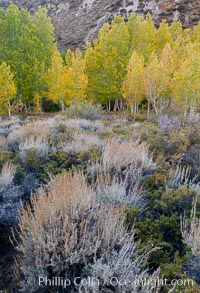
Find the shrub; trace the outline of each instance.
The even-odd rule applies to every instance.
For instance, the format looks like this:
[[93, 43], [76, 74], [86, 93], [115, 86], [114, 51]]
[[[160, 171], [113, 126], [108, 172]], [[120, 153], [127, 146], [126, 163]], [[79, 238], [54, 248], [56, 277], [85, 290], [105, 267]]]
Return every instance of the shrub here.
[[49, 174], [54, 175], [56, 175], [60, 173], [70, 169], [75, 162], [75, 158], [72, 156], [71, 156], [62, 150], [58, 148], [57, 152], [51, 152], [49, 156], [49, 160], [43, 164], [42, 163], [43, 172], [42, 176], [44, 180], [49, 180]]
[[140, 139], [127, 141], [119, 142], [116, 138], [108, 139], [103, 149], [102, 156], [102, 162], [103, 170], [107, 171], [111, 171], [115, 170], [116, 172], [120, 173], [124, 171], [131, 173], [132, 179], [136, 181], [142, 177], [145, 176], [155, 170], [156, 166], [152, 159], [149, 155], [148, 147], [146, 143], [140, 142]]
[[49, 128], [48, 123], [47, 123], [40, 120], [36, 122], [30, 122], [26, 124], [17, 130], [10, 133], [8, 137], [8, 143], [11, 149], [12, 149], [17, 152], [19, 150], [19, 146], [22, 142], [23, 143], [31, 137], [45, 137], [47, 136], [49, 132]]
[[8, 144], [7, 139], [4, 137], [6, 136], [0, 135], [0, 150], [5, 149], [7, 148]]
[[177, 117], [170, 118], [166, 115], [163, 115], [158, 118], [158, 124], [161, 132], [165, 133], [166, 134], [170, 133], [172, 131], [176, 131], [180, 129], [181, 125], [181, 123]]
[[149, 136], [148, 134], [148, 142], [151, 146], [151, 151], [152, 149], [154, 154], [158, 159], [161, 155], [165, 158], [165, 162], [172, 162], [176, 164], [181, 164], [184, 155], [187, 150], [189, 143], [187, 135], [185, 135], [185, 133], [179, 131], [175, 132], [172, 132], [168, 135], [163, 135], [160, 131], [160, 133], [154, 130]]
[[96, 121], [91, 121], [82, 119], [78, 119], [80, 120], [77, 120], [77, 128], [88, 131], [100, 131], [104, 129], [104, 126], [102, 122]]
[[[0, 178], [0, 193], [4, 198], [7, 195], [10, 190], [8, 190], [12, 187], [14, 176], [15, 176], [16, 168], [12, 163], [8, 162], [6, 162], [3, 166], [1, 171]], [[15, 194], [10, 193], [9, 196], [13, 196]]]
[[[77, 276], [83, 278], [88, 277], [96, 277], [101, 281], [94, 287], [82, 288], [83, 292], [109, 292], [110, 288], [115, 292], [120, 292], [121, 288], [110, 286], [109, 279], [118, 276], [123, 282], [127, 277], [134, 281], [140, 278], [149, 278], [147, 272], [144, 268], [148, 257], [152, 250], [147, 251], [139, 251], [137, 245], [134, 241], [134, 232], [128, 233], [125, 227], [124, 221], [124, 217], [118, 209], [112, 207], [108, 208], [96, 202], [96, 195], [94, 191], [86, 182], [84, 176], [80, 173], [65, 173], [56, 177], [53, 181], [47, 194], [45, 190], [41, 189], [38, 197], [31, 197], [31, 204], [25, 208], [19, 216], [19, 229], [20, 243], [18, 243], [18, 248], [21, 255], [17, 268], [22, 275], [21, 284], [22, 289], [34, 292], [39, 289], [38, 280], [39, 276], [44, 276], [49, 278], [56, 275], [66, 277], [72, 280]], [[141, 288], [140, 284], [135, 283], [134, 292], [152, 292], [152, 287], [148, 288]], [[71, 287], [69, 288], [70, 292], [80, 292], [80, 288], [78, 288], [72, 283]], [[123, 288], [124, 292], [131, 292], [130, 284]], [[48, 291], [48, 286], [44, 288]], [[104, 285], [101, 280], [105, 281]]]
[[17, 125], [21, 124], [20, 123], [20, 119], [17, 117], [13, 116], [10, 118], [5, 120], [1, 120], [0, 123], [0, 128], [3, 129], [8, 129], [8, 130], [14, 126]]
[[55, 151], [56, 152], [58, 147], [60, 146], [58, 145], [63, 145], [63, 144], [72, 140], [73, 136], [73, 132], [70, 130], [68, 130], [64, 132], [59, 132], [57, 133], [53, 132], [49, 137], [50, 142], [51, 140], [51, 152]]
[[93, 104], [90, 102], [86, 102], [82, 101], [84, 102], [77, 102], [71, 105], [69, 109], [67, 109], [66, 113], [67, 117], [72, 118], [76, 118], [93, 120], [100, 119], [103, 112], [100, 104]]
[[16, 168], [12, 163], [8, 162], [5, 162], [3, 166], [1, 171], [0, 178], [0, 225], [4, 225], [4, 228], [8, 226], [12, 226], [16, 225], [17, 221], [17, 210], [20, 206], [19, 199], [19, 194], [17, 186], [15, 186], [13, 182], [16, 170]]
[[102, 167], [98, 160], [97, 160], [93, 162], [89, 162], [87, 165], [87, 172], [88, 180], [90, 181], [94, 181], [96, 180], [98, 175], [102, 173]]
[[[10, 228], [12, 227], [16, 227], [18, 223], [17, 214], [18, 210], [22, 207], [21, 206], [19, 199], [15, 198], [16, 199], [9, 199], [5, 201], [1, 202], [0, 207], [0, 230], [2, 234], [1, 237], [7, 240], [8, 234], [4, 233], [6, 234], [3, 233], [4, 229], [8, 231], [7, 229], [9, 228], [9, 234], [10, 232]], [[17, 196], [16, 192], [15, 190], [15, 193]]]
[[144, 115], [140, 113], [136, 113], [138, 114], [134, 114], [134, 118], [136, 122], [137, 121], [141, 122], [145, 121], [146, 118], [145, 115]]
[[102, 202], [107, 205], [107, 204], [111, 205], [120, 206], [127, 206], [133, 208], [137, 208], [141, 210], [144, 208], [145, 204], [145, 193], [142, 187], [139, 183], [133, 184], [130, 185], [128, 181], [128, 176], [124, 179], [117, 178], [115, 175], [113, 179], [109, 176], [110, 175], [104, 176], [99, 175], [97, 179], [96, 189], [97, 195], [99, 199], [99, 202]]
[[88, 162], [95, 162], [100, 160], [101, 152], [100, 148], [99, 147], [95, 147], [93, 148], [92, 148], [88, 150], [80, 152], [78, 156], [77, 157], [78, 161], [83, 165], [84, 163], [87, 168], [88, 166]]
[[13, 155], [12, 152], [11, 152], [7, 150], [0, 150], [0, 168], [4, 167], [3, 166], [3, 164], [12, 159]]
[[200, 174], [200, 150], [199, 143], [197, 144], [192, 146], [185, 152], [184, 157], [182, 161], [182, 164], [187, 165], [189, 165], [194, 173], [196, 174]]
[[104, 129], [104, 126], [102, 122], [100, 121], [95, 121], [84, 119], [67, 119], [63, 121], [63, 125], [65, 125], [65, 127], [70, 128], [78, 129], [88, 131], [92, 131], [92, 132], [100, 130], [98, 131], [100, 131]]
[[24, 176], [20, 178], [22, 182], [20, 187], [22, 192], [23, 192], [23, 195], [27, 196], [28, 200], [30, 197], [30, 193], [32, 192], [36, 192], [38, 189], [40, 185], [39, 179], [36, 173], [27, 172]]
[[178, 165], [175, 170], [173, 169], [170, 170], [169, 177], [166, 187], [166, 189], [172, 189], [179, 188], [181, 186], [187, 186], [190, 182], [190, 168], [186, 166], [182, 167], [183, 166]]
[[75, 132], [73, 138], [72, 142], [71, 142], [67, 144], [62, 144], [61, 143], [60, 148], [67, 153], [72, 154], [77, 154], [84, 151], [88, 151], [90, 149], [98, 147], [100, 148], [103, 146], [103, 142], [100, 140], [98, 136], [94, 134], [84, 133], [79, 133]]
[[193, 206], [193, 208], [191, 214], [190, 220], [187, 220], [186, 217], [182, 217], [181, 222], [181, 230], [184, 243], [186, 243], [191, 249], [191, 255], [188, 256], [188, 262], [186, 265], [187, 271], [190, 277], [191, 277], [195, 278], [197, 282], [200, 282], [200, 273], [199, 269], [200, 265], [200, 218], [197, 217], [196, 212], [197, 212], [196, 207], [196, 201], [195, 199]]
[[44, 160], [48, 158], [49, 147], [47, 139], [44, 137], [38, 137], [30, 136], [30, 137], [25, 140], [25, 141], [20, 143], [19, 146], [19, 155], [23, 162], [27, 162], [26, 161], [31, 150], [35, 155], [37, 159], [38, 158]]

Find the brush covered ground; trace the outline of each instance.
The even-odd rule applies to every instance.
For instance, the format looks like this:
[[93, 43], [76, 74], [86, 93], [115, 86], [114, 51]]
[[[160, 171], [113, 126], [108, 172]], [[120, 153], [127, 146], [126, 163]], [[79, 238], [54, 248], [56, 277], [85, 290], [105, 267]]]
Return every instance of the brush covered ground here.
[[[0, 288], [13, 292], [18, 292], [20, 288], [26, 292], [63, 292], [62, 288], [38, 287], [38, 277], [42, 275], [49, 277], [62, 276], [72, 279], [78, 276], [84, 278], [88, 276], [97, 278], [105, 283], [96, 287], [82, 288], [82, 292], [122, 292], [121, 286], [111, 286], [108, 278], [117, 277], [122, 280], [129, 279], [134, 280], [145, 278], [153, 280], [159, 276], [169, 280], [193, 278], [194, 286], [175, 286], [171, 292], [199, 292], [200, 276], [199, 268], [200, 262], [199, 180], [200, 176], [200, 116], [191, 113], [187, 118], [165, 115], [147, 120], [144, 116], [138, 115], [136, 119], [126, 113], [118, 114], [104, 114], [99, 107], [88, 108], [77, 104], [62, 114], [22, 117], [2, 118], [0, 124], [0, 249], [1, 256], [0, 269]], [[123, 285], [123, 292], [156, 292], [153, 286], [138, 286], [132, 287]], [[157, 286], [157, 292], [170, 292], [171, 286]], [[79, 287], [72, 285], [65, 292], [78, 292]]]
[[[199, 111], [200, 75], [200, 23], [191, 29], [184, 29], [176, 18], [169, 26], [164, 20], [157, 29], [150, 14], [143, 18], [132, 13], [126, 21], [118, 15], [109, 23], [103, 25], [96, 40], [88, 44], [86, 51], [59, 52], [54, 36], [54, 28], [46, 10], [40, 8], [34, 15], [11, 4], [6, 11], [0, 9], [0, 113], [9, 117], [2, 117], [0, 124], [0, 289], [12, 292], [92, 292], [131, 292], [135, 293], [166, 292], [199, 292], [200, 276], [200, 219], [199, 215], [200, 169], [200, 122]], [[50, 279], [57, 276], [72, 282], [65, 288], [38, 283], [40, 277]], [[86, 285], [74, 283], [75, 278], [82, 280], [92, 278], [99, 281], [94, 284]], [[168, 280], [168, 284], [156, 284], [157, 277]], [[33, 114], [43, 112], [54, 113], [62, 109], [63, 114]], [[110, 280], [114, 278], [121, 282], [114, 285]], [[195, 283], [187, 285], [189, 278]]]

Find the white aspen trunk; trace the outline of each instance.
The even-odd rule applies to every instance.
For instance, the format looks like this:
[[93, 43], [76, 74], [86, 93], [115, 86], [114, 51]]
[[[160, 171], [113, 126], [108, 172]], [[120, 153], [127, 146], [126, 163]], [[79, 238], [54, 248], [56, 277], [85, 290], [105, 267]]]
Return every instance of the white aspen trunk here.
[[108, 105], [108, 109], [110, 113], [111, 110], [111, 101], [109, 100]]
[[28, 111], [27, 104], [25, 102], [25, 112], [27, 115]]
[[152, 98], [154, 110], [155, 110], [156, 115], [158, 115], [159, 112], [157, 106], [156, 102], [156, 98], [154, 98], [156, 97]]
[[62, 99], [61, 104], [62, 112], [64, 112], [65, 108], [64, 101]]
[[43, 113], [42, 112], [41, 99], [39, 101], [39, 109], [38, 107], [39, 113]]
[[115, 99], [114, 108], [114, 112], [116, 112], [117, 108], [117, 99]]
[[123, 111], [123, 99], [121, 97], [120, 102], [120, 110]]
[[147, 116], [149, 120], [150, 114], [150, 99], [148, 97], [148, 107]]
[[134, 114], [134, 106], [132, 104], [131, 109], [131, 113]]
[[184, 114], [184, 118], [188, 117], [187, 116], [187, 111], [188, 101], [188, 97], [185, 97], [186, 109], [185, 107]]
[[10, 119], [11, 117], [11, 105], [9, 100], [8, 102], [8, 115]]
[[116, 105], [117, 107], [116, 108], [118, 112], [120, 110], [119, 101], [117, 97]]

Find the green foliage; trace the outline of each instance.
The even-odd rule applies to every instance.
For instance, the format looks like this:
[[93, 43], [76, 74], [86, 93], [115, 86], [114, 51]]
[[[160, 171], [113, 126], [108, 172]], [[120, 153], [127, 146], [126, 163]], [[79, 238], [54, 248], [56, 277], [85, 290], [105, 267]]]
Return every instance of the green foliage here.
[[127, 63], [130, 55], [129, 48], [129, 44], [130, 38], [128, 30], [123, 18], [117, 15], [112, 22], [111, 28], [109, 24], [105, 24], [99, 33], [98, 39], [94, 42], [94, 46], [89, 46], [86, 52], [86, 72], [88, 76], [88, 95], [90, 99], [94, 100], [107, 105], [108, 109], [111, 107], [107, 104], [112, 101], [116, 101], [117, 99], [121, 98], [121, 90], [123, 79], [125, 76]]
[[53, 26], [50, 19], [47, 17], [47, 13], [45, 9], [40, 9], [31, 17], [27, 10], [24, 9], [20, 10], [14, 5], [10, 5], [6, 11], [6, 12], [1, 15], [0, 24], [1, 45], [0, 46], [0, 61], [5, 62], [9, 65], [15, 77], [15, 81], [17, 88], [17, 96], [25, 102], [33, 104], [35, 94], [37, 93], [41, 95], [46, 88], [46, 73], [50, 63], [50, 59], [54, 49], [54, 43]]
[[143, 122], [146, 118], [144, 115], [145, 114], [137, 113], [133, 115], [135, 116], [134, 117], [135, 121]]
[[23, 165], [24, 165], [26, 170], [30, 172], [31, 171], [37, 171], [42, 167], [40, 167], [42, 162], [41, 158], [37, 156], [36, 152], [34, 148], [24, 151], [25, 153], [23, 157]]
[[15, 5], [10, 5], [6, 11], [1, 10], [0, 25], [1, 42], [0, 47], [0, 62], [6, 62], [14, 75], [14, 79], [17, 89], [17, 99], [24, 101], [24, 109], [27, 109], [27, 105], [38, 111], [41, 109], [41, 99], [46, 99], [62, 105], [62, 110], [73, 102], [88, 100], [100, 103], [108, 110], [124, 110], [126, 107], [138, 115], [144, 105], [142, 101], [147, 101], [148, 117], [150, 116], [150, 110], [153, 109], [157, 115], [166, 111], [176, 108], [179, 112], [184, 111], [185, 115], [199, 103], [200, 84], [199, 79], [200, 74], [199, 37], [199, 24], [192, 30], [182, 29], [180, 22], [174, 20], [170, 26], [164, 20], [158, 29], [155, 28], [151, 15], [147, 14], [146, 19], [131, 13], [127, 22], [120, 16], [115, 16], [111, 24], [105, 23], [100, 31], [97, 39], [88, 46], [86, 52], [76, 51], [58, 52], [54, 42], [53, 27], [45, 9], [39, 9], [32, 17], [25, 9], [19, 10]]
[[[180, 224], [180, 216], [184, 214], [189, 217], [194, 199], [197, 197], [197, 192], [186, 187], [181, 187], [177, 189], [170, 189], [166, 191], [166, 176], [164, 173], [168, 171], [163, 169], [163, 174], [161, 173], [156, 173], [150, 177], [145, 181], [145, 186], [148, 191], [147, 194], [148, 206], [143, 215], [139, 215], [135, 214], [135, 211], [126, 211], [128, 222], [129, 224], [135, 222], [135, 226], [137, 229], [137, 236], [141, 241], [143, 246], [150, 242], [153, 242], [155, 246], [160, 247], [161, 249], [153, 253], [150, 259], [150, 263], [153, 267], [157, 267], [161, 266], [161, 272], [167, 279], [182, 278], [182, 267], [186, 259], [187, 247], [183, 244], [182, 240]], [[198, 202], [198, 207], [200, 206], [200, 202]], [[136, 222], [133, 218], [136, 217]]]
[[5, 163], [9, 161], [10, 161], [10, 160], [13, 156], [12, 152], [11, 152], [7, 150], [0, 150], [0, 167], [1, 169], [4, 164]]
[[71, 157], [66, 153], [61, 150], [60, 150], [56, 153], [52, 153], [49, 157], [49, 161], [43, 164], [43, 177], [46, 177], [48, 173], [49, 174], [56, 175], [63, 171], [69, 170], [69, 169], [72, 165], [74, 163], [75, 159]]
[[151, 146], [152, 151], [153, 149], [154, 155], [155, 157], [164, 156], [166, 162], [169, 161], [173, 161], [177, 163], [181, 163], [183, 156], [190, 144], [188, 128], [182, 128], [178, 130], [170, 130], [169, 128], [169, 131], [164, 133], [159, 129], [153, 126], [149, 130], [147, 137], [145, 133], [142, 136], [143, 139], [148, 141], [148, 142]]
[[87, 90], [88, 78], [85, 71], [85, 64], [86, 60], [85, 60], [83, 52], [82, 52], [78, 50], [75, 52], [76, 53], [68, 51], [66, 55], [66, 63], [64, 76], [65, 82], [66, 91], [66, 95], [68, 102], [68, 104], [72, 104], [78, 101], [82, 101], [87, 100]]
[[48, 82], [48, 98], [54, 102], [60, 103], [63, 106], [66, 101], [66, 88], [65, 83], [66, 83], [64, 75], [64, 62], [59, 52], [55, 51], [51, 59], [51, 66], [48, 71], [47, 84]]
[[96, 162], [100, 160], [101, 154], [100, 149], [98, 148], [93, 148], [88, 151], [84, 151], [80, 152], [80, 154], [78, 156], [78, 161], [83, 165], [87, 166], [87, 163]]
[[0, 104], [1, 106], [9, 109], [9, 117], [10, 115], [10, 108], [11, 102], [14, 97], [16, 94], [16, 87], [13, 80], [14, 77], [11, 71], [10, 70], [10, 66], [7, 66], [5, 62], [3, 62], [0, 66]]
[[90, 102], [82, 101], [73, 104], [66, 110], [65, 114], [70, 118], [77, 118], [93, 120], [100, 119], [102, 114], [103, 114], [102, 108], [100, 104], [94, 104]]

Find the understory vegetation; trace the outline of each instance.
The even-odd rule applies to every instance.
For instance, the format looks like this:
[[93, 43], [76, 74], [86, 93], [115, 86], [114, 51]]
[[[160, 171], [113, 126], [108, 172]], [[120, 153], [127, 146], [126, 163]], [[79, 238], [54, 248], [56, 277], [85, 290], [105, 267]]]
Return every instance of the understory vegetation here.
[[[89, 277], [98, 279], [99, 283], [88, 287], [72, 284], [65, 292], [122, 292], [122, 287], [110, 285], [109, 280], [116, 277], [123, 281], [128, 279], [133, 282], [123, 287], [123, 292], [168, 292], [171, 288], [172, 292], [197, 292], [200, 281], [199, 268], [199, 250], [200, 244], [199, 229], [200, 187], [198, 182], [200, 174], [199, 163], [200, 117], [195, 115], [184, 118], [180, 116], [170, 117], [166, 115], [151, 120], [135, 121], [129, 116], [111, 114], [107, 115], [97, 109], [99, 119], [94, 119], [95, 111], [89, 120], [84, 118], [87, 110], [80, 111], [77, 118], [70, 118], [74, 112], [74, 106], [67, 113], [48, 116], [5, 119], [1, 119], [0, 181], [1, 211], [0, 215], [1, 247], [7, 246], [11, 248], [13, 255], [9, 264], [15, 273], [15, 278], [5, 280], [3, 288], [36, 292], [57, 292], [58, 288], [38, 286], [38, 276], [54, 277], [58, 276], [72, 280], [78, 276], [83, 279]], [[173, 280], [186, 280], [190, 278], [194, 280], [193, 286], [158, 286], [155, 281], [158, 277]], [[147, 284], [137, 284], [138, 279], [150, 280]], [[87, 115], [92, 114], [90, 108]]]

